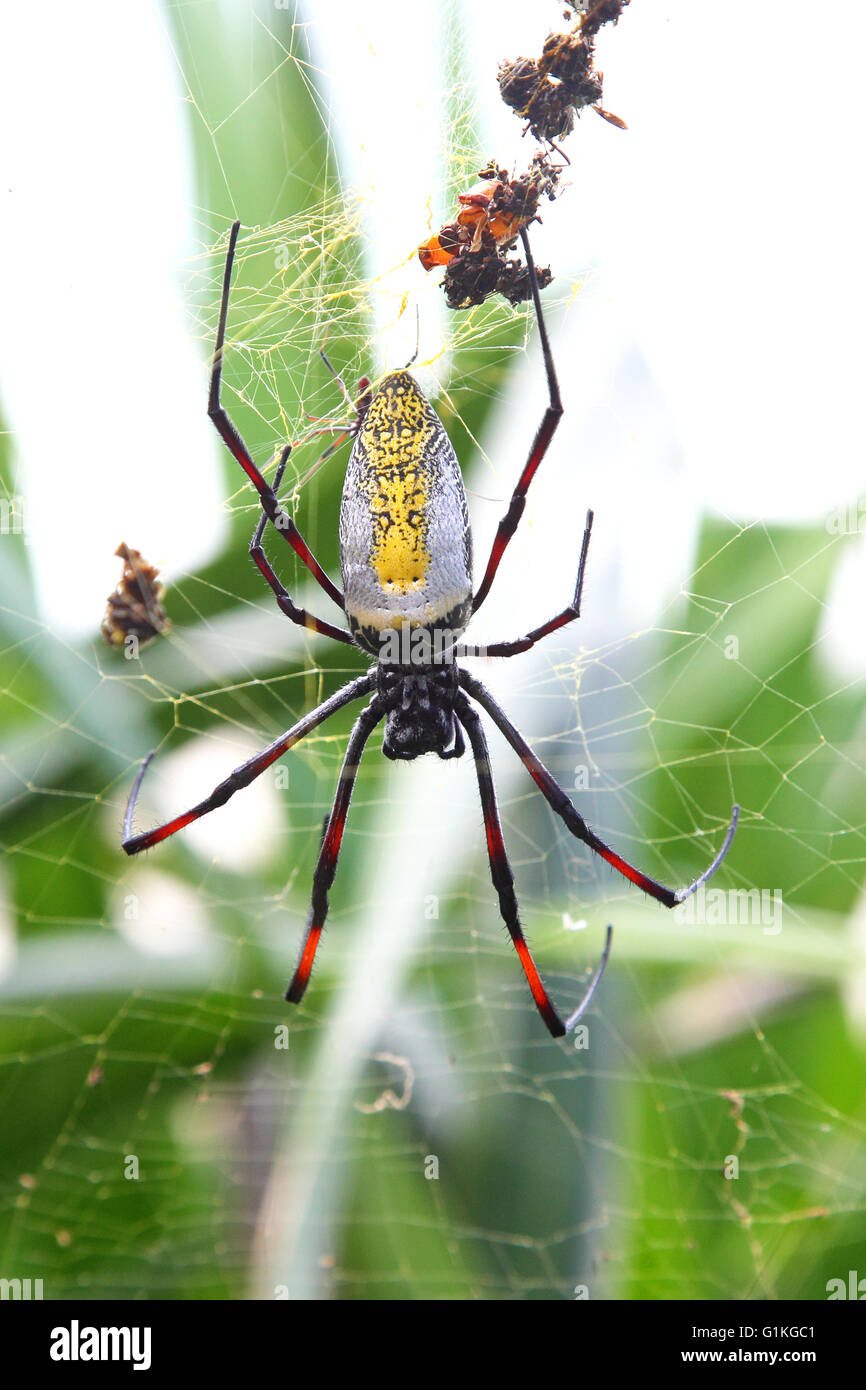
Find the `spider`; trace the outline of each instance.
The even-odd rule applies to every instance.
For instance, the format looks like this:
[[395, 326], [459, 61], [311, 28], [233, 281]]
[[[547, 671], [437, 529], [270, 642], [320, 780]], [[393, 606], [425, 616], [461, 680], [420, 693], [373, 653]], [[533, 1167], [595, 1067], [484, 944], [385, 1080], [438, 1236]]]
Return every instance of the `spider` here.
[[[562, 416], [563, 407], [541, 307], [538, 281], [525, 228], [521, 227], [549, 399], [508, 508], [499, 523], [480, 585], [473, 593], [471, 533], [466, 498], [457, 458], [441, 422], [407, 368], [387, 374], [360, 410], [344, 483], [340, 517], [342, 592], [325, 573], [276, 496], [292, 446], [283, 448], [273, 486], [269, 486], [221, 403], [221, 379], [232, 270], [240, 223], [236, 221], [230, 230], [207, 411], [221, 437], [258, 492], [262, 511], [248, 550], [283, 613], [300, 626], [359, 649], [375, 662], [368, 671], [345, 685], [259, 753], [232, 771], [205, 799], [154, 830], [132, 835], [133, 814], [151, 754], [142, 764], [131, 791], [123, 823], [122, 846], [129, 856], [154, 846], [226, 803], [309, 733], [351, 702], [371, 696], [350, 733], [331, 813], [326, 820], [313, 880], [311, 909], [298, 963], [285, 998], [297, 1005], [305, 993], [326, 918], [351, 796], [364, 747], [376, 726], [385, 719], [382, 751], [387, 758], [408, 761], [430, 752], [445, 760], [463, 756], [468, 738], [476, 768], [491, 874], [501, 913], [520, 960], [535, 1004], [551, 1035], [562, 1037], [585, 1012], [599, 983], [609, 955], [613, 928], [608, 925], [603, 954], [578, 1007], [564, 1022], [548, 997], [521, 927], [512, 874], [504, 844], [485, 734], [476, 705], [485, 711], [515, 751], [546, 800], [572, 834], [645, 893], [672, 909], [714, 874], [729, 850], [739, 814], [736, 805], [721, 849], [708, 869], [684, 889], [670, 890], [630, 864], [598, 837], [483, 684], [457, 663], [459, 657], [481, 655], [506, 658], [518, 655], [579, 617], [593, 513], [587, 512], [572, 600], [558, 613], [521, 637], [480, 648], [461, 644], [458, 639], [486, 598], [525, 507], [527, 493]], [[269, 519], [347, 618], [347, 629], [320, 619], [297, 606], [266, 558], [262, 537]]]

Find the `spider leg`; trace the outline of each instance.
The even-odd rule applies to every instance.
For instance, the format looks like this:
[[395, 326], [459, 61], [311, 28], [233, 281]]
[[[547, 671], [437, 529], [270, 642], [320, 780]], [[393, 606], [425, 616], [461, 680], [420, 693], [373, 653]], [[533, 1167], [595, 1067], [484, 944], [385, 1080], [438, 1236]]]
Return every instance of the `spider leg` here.
[[603, 842], [591, 829], [552, 775], [536, 756], [486, 688], [467, 672], [460, 670], [459, 677], [460, 686], [485, 709], [522, 761], [550, 805], [572, 834], [643, 891], [671, 909], [693, 893], [714, 874], [728, 853], [738, 820], [739, 808], [735, 805], [723, 845], [708, 869], [689, 885], [678, 890], [669, 889], [634, 867]]
[[583, 1015], [591, 1002], [606, 967], [609, 957], [612, 943], [613, 927], [608, 923], [605, 936], [605, 943], [602, 954], [597, 967], [580, 1003], [571, 1015], [565, 1020], [565, 1028], [566, 1034], [572, 1030]]
[[337, 371], [322, 347], [319, 351], [321, 359], [331, 374], [336, 380], [346, 402], [355, 414], [355, 419], [349, 426], [347, 430], [353, 437], [357, 434], [362, 425], [372, 398], [372, 384], [370, 378], [364, 375], [359, 378], [356, 399], [352, 398], [345, 384], [341, 373]]
[[[333, 432], [337, 432], [337, 438], [320, 453], [314, 462], [296, 482], [295, 489], [299, 490], [307, 484], [315, 475], [323, 464], [335, 453], [341, 448], [346, 439], [350, 436], [352, 427], [337, 426]], [[316, 435], [332, 432], [330, 428], [315, 431]]]
[[482, 582], [473, 599], [472, 612], [476, 612], [488, 594], [504, 552], [516, 530], [526, 504], [526, 495], [537, 470], [543, 459], [563, 413], [558, 383], [542, 311], [537, 277], [526, 231], [521, 227], [520, 234], [524, 248], [541, 344], [548, 390], [549, 402], [537, 432], [526, 463], [515, 488], [507, 511], [500, 521]]
[[491, 644], [484, 647], [472, 646], [459, 646], [455, 653], [457, 657], [472, 656], [509, 657], [526, 651], [543, 638], [579, 617], [587, 556], [593, 520], [593, 513], [590, 509], [587, 513], [574, 596], [571, 603], [556, 616], [519, 639]]
[[[354, 640], [349, 632], [317, 618], [295, 604], [269, 563], [262, 544], [264, 530], [268, 519], [263, 510], [249, 546], [249, 553], [274, 595], [281, 611], [298, 625], [334, 639], [355, 646]], [[279, 487], [291, 449], [288, 445], [282, 451], [273, 486], [275, 492]]]
[[347, 438], [355, 438], [361, 427], [372, 397], [372, 389], [370, 379], [365, 376], [360, 378], [358, 385], [358, 397], [354, 403], [349, 396], [341, 377], [335, 370], [324, 352], [320, 350], [320, 355], [331, 372], [336, 376], [341, 388], [355, 412], [355, 420], [346, 425], [327, 426], [315, 432], [316, 435], [330, 432], [339, 434], [337, 438], [321, 453], [315, 461], [295, 483], [295, 490], [299, 489], [309, 482], [323, 464], [340, 448]]
[[455, 715], [454, 722], [454, 741], [452, 746], [444, 752], [439, 752], [438, 756], [443, 760], [448, 760], [463, 757], [465, 750], [465, 744], [463, 736], [463, 731], [460, 723]]
[[328, 891], [334, 881], [347, 814], [363, 750], [370, 735], [383, 716], [385, 706], [377, 696], [360, 715], [352, 731], [346, 750], [331, 814], [327, 821], [314, 874], [311, 910], [298, 964], [286, 994], [287, 1001], [296, 1004], [300, 1002], [308, 984], [316, 952], [329, 908]]
[[567, 1023], [563, 1022], [550, 1000], [533, 959], [520, 922], [512, 872], [504, 845], [486, 739], [479, 716], [464, 695], [460, 695], [455, 707], [470, 741], [477, 772], [492, 881], [498, 895], [501, 914], [519, 957], [536, 1006], [552, 1036], [560, 1037], [576, 1022], [588, 1006], [602, 975], [609, 953], [611, 928], [608, 929], [605, 951], [582, 1002]]
[[236, 768], [202, 801], [161, 826], [138, 835], [132, 835], [132, 823], [136, 804], [145, 773], [154, 755], [150, 753], [142, 764], [131, 791], [123, 821], [122, 846], [128, 855], [134, 855], [170, 837], [191, 823], [223, 805], [238, 791], [251, 783], [284, 753], [345, 705], [371, 691], [376, 683], [375, 674], [368, 673], [346, 685], [267, 747]]
[[254, 462], [238, 430], [221, 404], [221, 380], [228, 309], [233, 263], [240, 222], [235, 220], [231, 229], [225, 267], [217, 335], [211, 373], [208, 406], [208, 414], [225, 443], [259, 493], [264, 511], [331, 599], [342, 609], [344, 605], [343, 595], [326, 574], [310, 550], [293, 520], [280, 506], [277, 497]]

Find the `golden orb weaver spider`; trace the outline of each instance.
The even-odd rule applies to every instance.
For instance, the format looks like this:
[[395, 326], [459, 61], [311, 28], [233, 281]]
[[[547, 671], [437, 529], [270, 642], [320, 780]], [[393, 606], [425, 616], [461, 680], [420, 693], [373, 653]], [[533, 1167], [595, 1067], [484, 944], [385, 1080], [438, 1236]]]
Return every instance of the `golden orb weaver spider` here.
[[[369, 672], [349, 682], [267, 747], [234, 770], [202, 801], [154, 830], [132, 835], [134, 808], [152, 753], [142, 764], [131, 791], [123, 823], [122, 847], [130, 856], [154, 846], [227, 802], [310, 732], [351, 702], [371, 694], [350, 735], [331, 812], [326, 822], [313, 881], [312, 905], [300, 957], [285, 998], [296, 1005], [304, 996], [321, 936], [360, 757], [374, 728], [385, 718], [382, 752], [391, 759], [410, 760], [433, 751], [443, 760], [463, 756], [467, 736], [476, 767], [491, 874], [501, 911], [540, 1014], [553, 1037], [564, 1035], [585, 1012], [601, 979], [610, 951], [612, 928], [608, 925], [603, 953], [578, 1008], [563, 1022], [546, 992], [523, 933], [501, 826], [484, 730], [473, 700], [486, 712], [520, 758], [546, 800], [572, 834], [648, 895], [672, 909], [714, 874], [730, 848], [739, 813], [736, 805], [721, 849], [707, 870], [683, 890], [668, 889], [627, 862], [596, 835], [485, 687], [456, 662], [463, 655], [515, 656], [579, 617], [593, 513], [587, 513], [573, 598], [558, 614], [521, 637], [482, 648], [461, 645], [458, 640], [487, 595], [525, 507], [527, 493], [564, 411], [542, 312], [538, 282], [526, 231], [520, 227], [547, 382], [548, 404], [506, 512], [500, 521], [480, 587], [473, 594], [471, 530], [459, 463], [442, 424], [407, 369], [387, 374], [374, 391], [362, 390], [341, 503], [340, 546], [343, 592], [328, 578], [276, 496], [292, 446], [283, 448], [273, 486], [269, 486], [221, 403], [221, 377], [233, 263], [240, 223], [236, 221], [230, 231], [207, 411], [221, 437], [258, 492], [263, 510], [249, 552], [281, 609], [294, 623], [359, 649], [376, 660]], [[346, 617], [348, 629], [323, 621], [296, 605], [270, 565], [261, 542], [269, 519]]]

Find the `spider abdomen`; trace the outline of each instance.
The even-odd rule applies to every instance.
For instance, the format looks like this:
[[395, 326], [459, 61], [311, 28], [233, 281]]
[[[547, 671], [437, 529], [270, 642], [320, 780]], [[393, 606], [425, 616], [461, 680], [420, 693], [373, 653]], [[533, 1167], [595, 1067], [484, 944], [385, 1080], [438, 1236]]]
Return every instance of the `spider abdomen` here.
[[419, 628], [448, 635], [447, 647], [463, 633], [472, 606], [471, 541], [467, 503], [458, 461], [441, 421], [408, 371], [397, 371], [386, 376], [374, 394], [357, 435], [347, 467], [340, 514], [341, 565], [347, 618], [356, 641], [378, 658], [383, 652], [383, 643], [397, 633]]

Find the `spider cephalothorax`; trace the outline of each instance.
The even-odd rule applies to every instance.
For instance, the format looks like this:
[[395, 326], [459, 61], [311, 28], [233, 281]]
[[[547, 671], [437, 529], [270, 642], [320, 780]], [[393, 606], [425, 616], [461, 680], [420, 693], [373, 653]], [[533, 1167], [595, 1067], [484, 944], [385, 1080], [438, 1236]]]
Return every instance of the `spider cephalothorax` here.
[[[564, 609], [523, 636], [481, 648], [459, 644], [465, 626], [484, 601], [525, 506], [526, 495], [563, 412], [541, 308], [538, 282], [525, 229], [521, 230], [550, 399], [521, 474], [497, 531], [480, 586], [473, 593], [469, 517], [459, 465], [441, 421], [407, 370], [387, 374], [375, 392], [362, 391], [342, 498], [340, 534], [343, 593], [326, 575], [276, 496], [291, 448], [284, 447], [272, 487], [261, 473], [220, 401], [222, 360], [234, 253], [240, 223], [234, 223], [229, 240], [208, 411], [220, 435], [257, 490], [263, 510], [249, 552], [283, 612], [297, 624], [376, 657], [375, 667], [347, 684], [262, 751], [237, 768], [201, 802], [154, 830], [132, 835], [133, 812], [149, 758], [142, 765], [130, 795], [123, 826], [123, 849], [133, 855], [158, 843], [222, 805], [315, 728], [352, 701], [370, 696], [349, 737], [332, 810], [327, 819], [314, 875], [311, 911], [298, 965], [287, 992], [289, 1002], [299, 1003], [307, 987], [324, 923], [358, 765], [370, 734], [385, 719], [383, 751], [388, 758], [408, 761], [429, 752], [444, 759], [461, 757], [467, 736], [476, 768], [490, 868], [502, 915], [515, 946], [536, 1005], [552, 1035], [561, 1036], [586, 1010], [604, 969], [610, 948], [610, 926], [601, 959], [578, 1008], [563, 1022], [550, 1001], [524, 937], [500, 823], [485, 734], [476, 704], [493, 720], [568, 831], [648, 895], [670, 908], [691, 894], [714, 873], [727, 852], [737, 824], [736, 805], [722, 846], [709, 868], [683, 890], [670, 890], [633, 866], [598, 837], [486, 688], [458, 664], [460, 656], [513, 657], [578, 618], [593, 517], [587, 513], [573, 598]], [[348, 620], [349, 629], [321, 620], [296, 605], [271, 566], [261, 542], [269, 519]]]
[[454, 705], [458, 690], [456, 664], [452, 661], [438, 667], [413, 670], [377, 666], [378, 691], [387, 709], [387, 719], [382, 748], [384, 755], [393, 760], [410, 760], [427, 753], [436, 753], [442, 760], [463, 756], [464, 744], [454, 714]]

